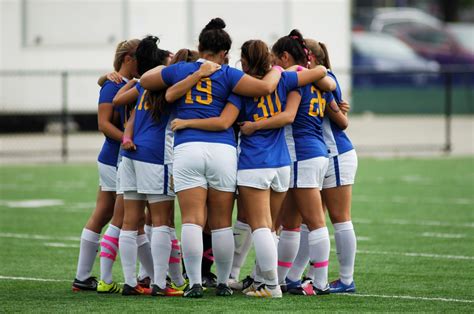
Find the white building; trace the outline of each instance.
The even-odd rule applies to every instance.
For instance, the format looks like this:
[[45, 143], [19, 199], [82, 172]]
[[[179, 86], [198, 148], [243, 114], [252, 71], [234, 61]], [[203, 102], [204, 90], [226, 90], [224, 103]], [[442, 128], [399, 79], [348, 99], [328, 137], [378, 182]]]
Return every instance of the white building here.
[[[167, 0], [0, 0], [0, 112], [50, 112], [60, 110], [62, 102], [62, 82], [60, 73], [28, 73], [28, 71], [69, 71], [67, 86], [67, 105], [71, 112], [96, 112], [98, 87], [96, 81], [99, 74], [112, 69], [113, 56], [116, 44], [123, 39], [140, 38], [148, 34], [156, 35], [161, 39], [160, 48], [173, 51], [183, 48], [196, 49], [198, 34], [211, 18], [222, 17], [233, 40], [230, 64], [238, 66], [239, 48], [244, 41], [250, 39], [262, 39], [271, 46], [278, 38], [287, 34], [293, 28], [298, 28], [305, 37], [313, 38], [326, 43], [330, 51], [333, 68], [346, 70], [350, 68], [350, 0], [342, 0]], [[340, 72], [338, 76], [347, 96], [350, 83], [348, 73]], [[19, 77], [10, 72], [18, 70], [27, 72]]]

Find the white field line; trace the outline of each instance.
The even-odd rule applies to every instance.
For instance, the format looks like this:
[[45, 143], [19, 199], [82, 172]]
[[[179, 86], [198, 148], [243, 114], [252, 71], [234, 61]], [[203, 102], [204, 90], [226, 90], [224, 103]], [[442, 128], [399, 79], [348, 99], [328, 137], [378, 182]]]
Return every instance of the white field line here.
[[59, 199], [33, 199], [29, 200], [20, 200], [0, 201], [0, 206], [5, 206], [11, 208], [38, 208], [47, 207], [60, 206], [64, 205], [64, 201]]
[[[474, 300], [460, 299], [445, 298], [431, 297], [421, 297], [405, 295], [387, 295], [365, 294], [341, 294], [345, 296], [358, 297], [378, 298], [393, 299], [400, 299], [422, 301], [431, 301], [446, 302], [469, 303], [474, 303]], [[71, 282], [71, 280], [48, 279], [40, 278], [25, 277], [5, 276], [0, 276], [0, 280], [7, 280], [28, 281], [51, 282]]]
[[353, 219], [354, 223], [359, 224], [385, 224], [402, 225], [406, 225], [429, 226], [452, 227], [474, 228], [474, 222], [462, 223], [453, 223], [438, 221], [422, 221], [412, 220], [414, 221], [399, 219], [394, 219], [382, 221], [373, 221], [369, 219], [358, 219]]
[[56, 236], [58, 237], [52, 236], [41, 235], [31, 234], [9, 233], [0, 233], [0, 238], [9, 238], [22, 239], [43, 240], [50, 240], [71, 241], [80, 241], [80, 237], [74, 237], [70, 236], [62, 237]]
[[7, 276], [1, 276], [0, 274], [0, 280], [12, 280], [27, 281], [31, 281], [50, 282], [71, 282], [71, 280], [67, 280], [51, 279], [37, 278], [25, 277]]
[[350, 294], [343, 294], [347, 296], [358, 297], [378, 298], [397, 299], [414, 300], [427, 301], [432, 301], [447, 302], [468, 303], [474, 303], [474, 300], [458, 299], [447, 298], [427, 297], [420, 297], [404, 295], [400, 296], [394, 295], [383, 295], [365, 294], [361, 294], [354, 293]]
[[58, 242], [46, 242], [45, 241], [44, 246], [50, 247], [61, 248], [78, 248], [81, 246], [78, 244], [69, 244]]
[[457, 234], [443, 233], [425, 232], [420, 235], [424, 237], [437, 238], [456, 239], [464, 238], [467, 236], [464, 234]]
[[422, 202], [426, 204], [439, 204], [454, 205], [452, 204], [461, 205], [470, 205], [474, 204], [474, 200], [469, 198], [438, 198], [434, 197], [418, 198], [415, 199], [410, 197], [398, 196], [394, 196], [382, 199], [380, 198], [372, 197], [361, 195], [354, 195], [353, 200], [357, 202], [375, 202], [386, 201], [395, 203], [406, 204], [411, 204], [415, 202]]
[[357, 250], [357, 254], [364, 254], [387, 255], [398, 255], [400, 256], [419, 257], [434, 258], [439, 259], [443, 259], [464, 260], [474, 260], [474, 256], [451, 255], [437, 254], [428, 253], [408, 252], [395, 252], [381, 251], [361, 250]]

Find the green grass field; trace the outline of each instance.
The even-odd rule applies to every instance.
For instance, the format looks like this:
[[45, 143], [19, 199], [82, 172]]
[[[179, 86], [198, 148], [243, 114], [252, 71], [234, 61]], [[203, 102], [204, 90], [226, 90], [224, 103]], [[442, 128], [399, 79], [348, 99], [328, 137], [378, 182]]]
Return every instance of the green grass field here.
[[[360, 160], [357, 182], [354, 189], [353, 219], [359, 241], [356, 262], [355, 279], [358, 291], [356, 295], [334, 295], [319, 297], [284, 296], [281, 300], [254, 300], [237, 293], [232, 298], [217, 298], [211, 290], [200, 300], [169, 298], [133, 297], [125, 298], [119, 295], [98, 295], [94, 293], [71, 293], [71, 283], [75, 273], [80, 233], [94, 205], [98, 179], [95, 165], [60, 165], [0, 166], [0, 312], [73, 312], [156, 311], [171, 313], [178, 312], [245, 312], [268, 311], [276, 312], [341, 311], [395, 311], [399, 312], [430, 311], [474, 312], [474, 158], [420, 159], [373, 159], [365, 158]], [[338, 268], [332, 241], [330, 279], [336, 279]], [[124, 280], [118, 262], [113, 273], [118, 282]], [[249, 273], [254, 256], [252, 252], [241, 274]], [[93, 273], [99, 275], [98, 258]], [[179, 214], [176, 219], [179, 225]]]

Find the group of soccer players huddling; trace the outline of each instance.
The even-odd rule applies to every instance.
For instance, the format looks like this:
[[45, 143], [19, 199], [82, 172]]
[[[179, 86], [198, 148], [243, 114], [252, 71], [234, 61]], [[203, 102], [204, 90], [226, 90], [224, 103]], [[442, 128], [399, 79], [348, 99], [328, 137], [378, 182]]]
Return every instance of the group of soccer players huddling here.
[[[232, 42], [222, 19], [214, 18], [200, 32], [198, 51], [182, 49], [175, 54], [158, 48], [158, 38], [153, 36], [121, 42], [116, 49], [113, 72], [99, 78], [100, 91], [98, 111], [98, 128], [106, 137], [98, 158], [99, 186], [96, 207], [82, 232], [76, 277], [72, 285], [73, 291], [92, 290], [101, 293], [121, 293], [125, 295], [180, 296], [192, 298], [202, 297], [204, 289], [214, 287], [216, 296], [231, 296], [237, 289], [252, 297], [281, 298], [284, 292], [299, 295], [315, 295], [356, 292], [353, 278], [356, 240], [350, 214], [352, 188], [357, 168], [357, 155], [344, 130], [348, 124], [349, 104], [342, 99], [340, 86], [332, 72], [327, 49], [323, 43], [304, 37], [297, 29], [277, 40], [270, 49], [262, 40], [248, 40], [240, 47], [242, 71], [227, 65]], [[339, 265], [339, 279], [328, 283], [330, 240], [325, 220], [326, 209], [334, 226], [336, 248]], [[256, 258], [252, 273], [239, 282], [239, 276], [253, 242]], [[125, 282], [122, 288], [113, 280], [112, 269], [119, 252]], [[176, 195], [181, 213], [181, 242], [176, 235], [174, 217]], [[90, 274], [100, 245], [100, 280]], [[236, 200], [238, 214], [237, 221], [232, 227], [232, 213]], [[109, 224], [101, 239], [100, 233]], [[215, 276], [210, 270], [215, 264]]]

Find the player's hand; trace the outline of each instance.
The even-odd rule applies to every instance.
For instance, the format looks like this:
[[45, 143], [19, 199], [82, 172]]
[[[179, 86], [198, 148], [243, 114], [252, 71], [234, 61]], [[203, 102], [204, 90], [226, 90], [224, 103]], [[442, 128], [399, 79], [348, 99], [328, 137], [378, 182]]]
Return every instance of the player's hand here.
[[247, 136], [251, 135], [257, 130], [255, 122], [245, 121], [240, 124], [240, 129], [242, 133], [243, 134]]
[[117, 84], [122, 82], [123, 80], [122, 75], [115, 71], [113, 72], [109, 72], [111, 73], [106, 74], [107, 79]]
[[350, 111], [350, 107], [351, 108], [349, 103], [344, 100], [342, 100], [340, 104], [339, 102], [339, 107], [341, 111], [345, 114], [346, 114]]
[[129, 151], [135, 151], [136, 149], [136, 147], [134, 143], [132, 142], [134, 141], [128, 141], [121, 144], [122, 149]]
[[173, 132], [177, 132], [175, 131], [183, 129], [187, 128], [187, 124], [186, 120], [175, 118], [171, 123], [171, 128]]
[[222, 67], [218, 64], [210, 61], [206, 61], [200, 66], [199, 71], [200, 77], [207, 77], [211, 75]]

